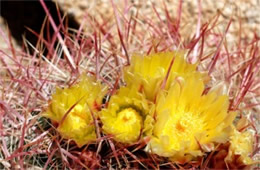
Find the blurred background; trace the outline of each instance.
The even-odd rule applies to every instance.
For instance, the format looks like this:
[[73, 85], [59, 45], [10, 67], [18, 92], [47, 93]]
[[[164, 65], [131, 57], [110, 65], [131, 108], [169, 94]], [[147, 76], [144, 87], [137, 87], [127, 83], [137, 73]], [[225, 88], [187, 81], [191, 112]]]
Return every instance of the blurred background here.
[[[233, 21], [229, 30], [229, 41], [236, 39], [238, 34], [242, 34], [242, 39], [252, 38], [256, 32], [260, 36], [260, 0], [220, 0], [218, 1], [206, 0], [201, 1], [202, 17], [202, 23], [209, 22], [215, 15], [220, 14], [219, 21], [223, 22], [223, 28], [232, 16]], [[31, 43], [35, 45], [37, 41], [37, 37], [30, 31], [27, 29], [29, 28], [39, 34], [45, 17], [45, 13], [39, 1], [35, 0], [31, 1], [15, 0], [0, 0], [0, 11], [1, 15], [0, 22], [0, 27], [4, 32], [8, 32], [7, 25], [14, 40], [14, 43], [21, 45], [23, 40], [22, 37], [25, 36]], [[60, 17], [67, 16], [63, 21], [68, 23], [68, 27], [76, 29], [79, 27], [79, 23], [82, 23], [86, 14], [93, 16], [98, 19], [109, 20], [113, 14], [113, 9], [110, 0], [55, 0], [51, 1], [49, 0], [45, 2], [57, 26], [60, 22], [57, 11], [60, 11]], [[132, 0], [130, 5], [134, 8], [130, 10], [135, 10], [144, 15], [154, 15], [154, 11], [153, 6], [156, 7], [166, 6], [171, 16], [177, 17], [177, 12], [179, 1], [173, 0], [160, 1], [152, 0], [146, 1]], [[181, 23], [190, 25], [187, 30], [181, 30], [182, 36], [189, 36], [192, 34], [191, 30], [195, 30], [198, 16], [198, 1], [190, 0], [183, 0]], [[120, 1], [114, 0], [114, 2], [118, 7], [123, 9], [125, 1]], [[0, 35], [0, 48], [5, 50], [6, 46], [3, 42], [3, 37]], [[85, 21], [82, 29], [92, 29]], [[243, 27], [243, 32], [239, 33], [240, 23]], [[158, 8], [158, 14], [163, 13], [162, 8]], [[53, 30], [50, 26], [50, 34], [54, 33]], [[44, 37], [47, 38], [47, 34], [45, 30]], [[102, 16], [98, 18], [96, 15]]]

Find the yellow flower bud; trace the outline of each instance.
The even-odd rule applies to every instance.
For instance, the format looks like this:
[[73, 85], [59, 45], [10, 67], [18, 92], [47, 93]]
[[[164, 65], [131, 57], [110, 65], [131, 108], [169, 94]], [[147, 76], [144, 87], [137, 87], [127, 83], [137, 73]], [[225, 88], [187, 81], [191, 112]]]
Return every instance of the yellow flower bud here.
[[230, 139], [230, 143], [228, 155], [225, 159], [225, 161], [230, 162], [232, 162], [235, 158], [235, 156], [239, 156], [238, 161], [239, 159], [239, 163], [241, 163], [244, 165], [248, 165], [253, 164], [253, 160], [249, 157], [250, 155], [253, 151], [253, 137], [252, 133], [248, 132], [249, 131], [241, 132], [237, 131], [235, 127], [233, 127], [233, 130]]
[[76, 144], [80, 147], [89, 142], [96, 139], [96, 136], [94, 123], [93, 116], [96, 116], [96, 112], [98, 111], [104, 97], [106, 90], [99, 82], [95, 82], [93, 78], [91, 77], [82, 76], [78, 83], [68, 88], [62, 89], [57, 88], [55, 93], [52, 95], [52, 99], [47, 109], [42, 115], [49, 118], [55, 122], [59, 124], [57, 129], [63, 138], [70, 139], [76, 142]]
[[121, 87], [118, 92], [118, 93], [112, 96], [109, 102], [108, 108], [102, 110], [100, 117], [103, 124], [102, 128], [105, 133], [113, 135], [114, 139], [119, 142], [126, 143], [130, 144], [137, 141], [144, 133], [146, 134], [151, 133], [151, 127], [152, 129], [151, 123], [153, 119], [151, 117], [153, 112], [153, 108], [152, 104], [148, 102], [145, 98], [143, 94], [139, 93], [136, 87]]

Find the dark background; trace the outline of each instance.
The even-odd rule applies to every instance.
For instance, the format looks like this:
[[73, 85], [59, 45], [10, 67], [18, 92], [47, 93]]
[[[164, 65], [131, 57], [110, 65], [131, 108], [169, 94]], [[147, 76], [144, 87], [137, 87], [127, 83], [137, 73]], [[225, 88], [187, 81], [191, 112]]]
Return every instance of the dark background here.
[[[25, 35], [26, 39], [30, 41], [34, 46], [37, 43], [38, 37], [31, 33], [26, 27], [30, 28], [39, 34], [42, 27], [43, 22], [46, 16], [46, 14], [42, 6], [38, 0], [29, 1], [27, 0], [0, 0], [0, 13], [6, 22], [13, 37], [17, 40], [18, 44], [22, 44], [22, 35]], [[49, 10], [57, 26], [60, 24], [57, 11], [56, 5], [54, 2], [47, 0], [45, 3]], [[80, 25], [75, 21], [74, 16], [68, 15], [64, 21], [68, 26], [68, 27], [77, 29]], [[51, 23], [49, 27], [44, 29], [44, 39], [48, 40], [47, 39], [47, 32], [49, 32], [51, 36], [54, 32], [51, 25]], [[64, 12], [60, 10], [61, 17], [63, 18]]]

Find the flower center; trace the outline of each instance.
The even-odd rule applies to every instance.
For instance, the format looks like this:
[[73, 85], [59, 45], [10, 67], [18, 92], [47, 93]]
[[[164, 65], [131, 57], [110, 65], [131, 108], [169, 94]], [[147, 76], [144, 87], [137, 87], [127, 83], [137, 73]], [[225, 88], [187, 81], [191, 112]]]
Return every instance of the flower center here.
[[203, 127], [203, 120], [197, 115], [193, 113], [189, 112], [180, 111], [173, 114], [168, 118], [166, 124], [165, 122], [164, 128], [161, 134], [158, 135], [164, 135], [169, 137], [170, 138], [171, 148], [177, 149], [181, 148], [182, 142], [183, 141], [189, 141], [192, 145], [196, 146], [196, 141], [195, 139], [196, 133], [202, 132], [201, 131]]
[[186, 130], [185, 126], [180, 122], [182, 121], [178, 121], [176, 124], [175, 128], [180, 132], [184, 132]]
[[138, 113], [135, 109], [131, 108], [128, 108], [124, 109], [118, 113], [118, 118], [124, 122], [127, 123], [131, 124], [135, 122], [136, 122], [137, 117], [140, 117]]
[[85, 126], [86, 124], [85, 122], [88, 120], [87, 117], [86, 111], [85, 111], [83, 106], [79, 104], [77, 104], [71, 111], [68, 116], [70, 117], [71, 123], [73, 123], [73, 129], [79, 129], [81, 127]]
[[72, 112], [68, 114], [70, 114], [74, 117], [78, 117], [82, 119], [86, 119], [86, 115], [85, 112], [87, 111], [85, 111], [83, 106], [79, 104], [78, 104], [70, 111]]
[[72, 110], [71, 112], [74, 113], [79, 113], [83, 110], [83, 106], [79, 104], [77, 104]]

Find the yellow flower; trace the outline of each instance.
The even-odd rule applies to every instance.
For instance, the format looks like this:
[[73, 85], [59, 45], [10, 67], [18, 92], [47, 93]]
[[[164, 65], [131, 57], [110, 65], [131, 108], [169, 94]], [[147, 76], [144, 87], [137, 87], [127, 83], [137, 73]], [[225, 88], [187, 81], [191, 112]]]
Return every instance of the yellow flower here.
[[151, 133], [152, 123], [153, 123], [152, 112], [154, 107], [148, 103], [143, 94], [139, 93], [137, 87], [121, 87], [117, 94], [113, 95], [110, 100], [107, 109], [102, 109], [100, 118], [103, 124], [102, 128], [105, 133], [113, 135], [114, 139], [119, 142], [126, 143], [130, 144], [137, 141], [143, 134]]
[[189, 64], [185, 61], [183, 52], [160, 52], [162, 53], [157, 53], [146, 56], [142, 56], [136, 55], [132, 56], [131, 61], [131, 65], [124, 70], [124, 78], [128, 86], [129, 85], [136, 85], [144, 90], [145, 94], [148, 99], [153, 101], [159, 89], [162, 84], [162, 82], [165, 78], [169, 69], [172, 60], [174, 61], [170, 71], [169, 77], [167, 81], [166, 88], [167, 89], [173, 80], [178, 76], [184, 77], [187, 75], [192, 74], [200, 79], [202, 74], [196, 71], [196, 64]]
[[79, 147], [80, 147], [92, 140], [96, 138], [95, 128], [91, 112], [96, 115], [96, 111], [99, 110], [100, 105], [102, 104], [102, 100], [106, 92], [106, 90], [99, 82], [95, 82], [93, 78], [91, 77], [82, 76], [80, 82], [68, 88], [63, 89], [57, 88], [55, 93], [52, 95], [52, 99], [45, 113], [42, 115], [49, 118], [53, 121], [58, 123], [58, 131], [64, 138], [74, 140]]
[[[245, 131], [245, 132], [238, 132], [234, 126], [233, 129], [230, 139], [230, 143], [228, 155], [225, 159], [225, 161], [230, 162], [232, 162], [235, 158], [235, 156], [239, 156], [238, 161], [239, 159], [239, 163], [241, 163], [244, 165], [248, 165], [253, 164], [253, 160], [248, 156], [253, 152], [253, 135], [249, 132]], [[236, 163], [238, 163], [237, 161]]]
[[169, 90], [164, 92], [160, 93], [156, 107], [156, 120], [152, 138], [147, 148], [147, 150], [152, 152], [161, 156], [170, 157], [173, 161], [185, 162], [197, 156], [202, 156], [201, 148], [207, 148], [213, 145], [214, 142], [221, 143], [227, 141], [229, 136], [230, 126], [236, 115], [236, 112], [228, 112], [229, 101], [227, 95], [218, 96], [216, 92], [212, 91], [205, 95], [203, 92], [205, 88], [202, 80], [197, 80], [193, 75], [185, 77], [187, 79], [178, 78], [173, 83]]

